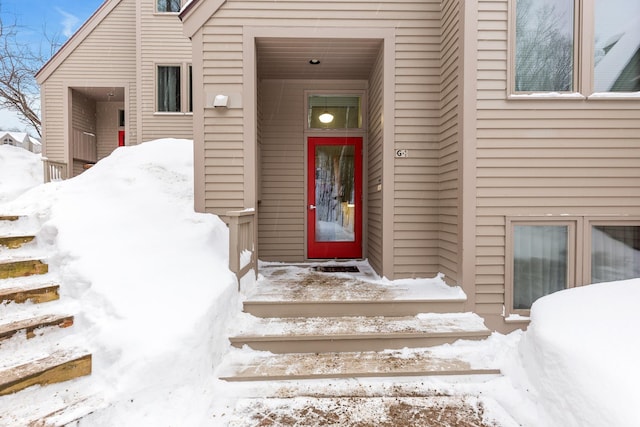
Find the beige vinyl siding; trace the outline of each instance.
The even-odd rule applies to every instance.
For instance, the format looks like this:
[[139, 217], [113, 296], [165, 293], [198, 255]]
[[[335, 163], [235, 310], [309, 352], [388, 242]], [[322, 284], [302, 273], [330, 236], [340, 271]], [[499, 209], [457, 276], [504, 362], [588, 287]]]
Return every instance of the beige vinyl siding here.
[[[210, 108], [204, 108], [204, 177], [195, 177], [195, 179], [204, 179], [205, 202], [204, 207], [206, 211], [222, 215], [231, 210], [244, 209], [243, 109], [229, 109], [221, 113]], [[242, 93], [242, 26], [207, 25], [202, 36], [203, 63], [203, 80], [205, 93]]]
[[507, 100], [507, 45], [508, 9], [505, 1], [480, 1], [478, 51], [477, 208], [477, 312], [497, 315], [501, 313], [504, 300], [505, 272], [505, 216], [549, 215], [559, 217], [563, 215], [640, 215], [640, 100]]
[[262, 183], [261, 202], [259, 208], [259, 251], [261, 259], [269, 261], [284, 261], [299, 262], [304, 260], [304, 242], [305, 190], [304, 185], [305, 157], [303, 129], [304, 111], [304, 81], [265, 81], [260, 84], [262, 102], [260, 108], [263, 112], [261, 156], [261, 175], [258, 180]]
[[440, 120], [439, 189], [439, 201], [440, 205], [439, 216], [440, 227], [439, 240], [439, 259], [440, 271], [448, 280], [455, 283], [458, 279], [459, 240], [458, 236], [459, 214], [459, 157], [461, 148], [459, 138], [459, 119], [458, 115], [460, 99], [459, 82], [461, 71], [459, 41], [461, 32], [460, 23], [460, 2], [456, 0], [443, 1], [442, 8], [441, 69], [442, 75], [440, 101]]
[[72, 90], [72, 118], [71, 127], [78, 130], [95, 134], [96, 130], [96, 103], [82, 94]]
[[409, 150], [408, 158], [395, 159], [394, 243], [394, 270], [396, 277], [419, 277], [434, 276], [440, 270], [439, 259], [439, 173], [440, 75], [440, 2], [422, 2], [413, 13], [413, 17], [420, 18], [420, 23], [407, 22], [396, 31], [396, 115], [395, 148]]
[[96, 134], [98, 143], [97, 150], [98, 160], [106, 157], [112, 153], [118, 146], [119, 116], [119, 110], [124, 110], [124, 103], [120, 102], [98, 102], [96, 108], [98, 116]]
[[375, 65], [369, 80], [368, 102], [368, 119], [367, 160], [367, 188], [363, 190], [367, 192], [367, 220], [366, 235], [367, 257], [372, 267], [377, 271], [382, 271], [383, 235], [382, 231], [383, 223], [383, 189], [378, 190], [378, 186], [382, 186], [383, 164], [383, 111], [384, 101], [383, 92], [384, 86], [383, 65], [384, 55], [382, 50]]
[[[395, 218], [384, 219], [395, 229], [394, 269], [396, 275], [402, 277], [432, 275], [438, 272], [438, 237], [439, 157], [440, 43], [440, 1], [409, 0], [371, 3], [359, 1], [331, 1], [327, 2], [305, 1], [274, 2], [270, 1], [226, 1], [202, 29], [204, 65], [204, 88], [207, 93], [214, 89], [242, 93], [243, 87], [242, 52], [243, 26], [267, 27], [276, 26], [356, 28], [394, 28], [396, 33], [395, 130], [396, 148], [409, 148], [410, 158], [395, 160]], [[223, 212], [228, 208], [243, 208], [243, 127], [243, 113], [241, 109], [230, 109], [224, 115], [205, 108], [204, 118], [206, 210], [213, 212]], [[223, 153], [218, 147], [223, 142], [226, 148]], [[223, 178], [232, 182], [220, 182]]]
[[140, 5], [141, 22], [140, 27], [140, 76], [142, 83], [141, 94], [142, 98], [141, 102], [142, 126], [141, 137], [142, 141], [168, 137], [183, 138], [193, 138], [193, 122], [192, 115], [183, 107], [180, 113], [156, 113], [157, 108], [156, 93], [157, 88], [156, 77], [156, 65], [176, 65], [181, 67], [180, 77], [181, 81], [181, 104], [186, 107], [187, 90], [188, 66], [191, 62], [191, 41], [182, 34], [182, 23], [176, 14], [155, 14], [155, 1], [144, 0]]
[[[86, 38], [49, 77], [42, 85], [41, 89], [44, 95], [46, 115], [45, 127], [47, 156], [50, 160], [65, 161], [65, 119], [67, 113], [62, 101], [68, 98], [64, 92], [66, 87], [101, 86], [99, 85], [111, 86], [115, 84], [128, 84], [131, 105], [135, 105], [136, 99], [135, 77], [136, 51], [135, 29], [136, 25], [135, 8], [135, 0], [123, 0]], [[135, 136], [135, 112], [130, 110], [130, 132]]]

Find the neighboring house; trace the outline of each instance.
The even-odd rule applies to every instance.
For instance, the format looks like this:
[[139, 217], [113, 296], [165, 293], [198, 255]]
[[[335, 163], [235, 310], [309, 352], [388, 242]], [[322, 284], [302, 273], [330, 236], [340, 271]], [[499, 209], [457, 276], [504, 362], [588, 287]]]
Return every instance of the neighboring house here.
[[[238, 214], [255, 216], [255, 241], [260, 260], [298, 263], [318, 259], [367, 258], [377, 273], [390, 279], [432, 276], [444, 272], [447, 282], [461, 284], [468, 297], [466, 309], [483, 315], [491, 327], [503, 331], [520, 326], [534, 300], [556, 290], [633, 276], [638, 272], [640, 241], [640, 94], [629, 88], [638, 77], [633, 60], [609, 70], [620, 85], [602, 94], [594, 83], [597, 35], [611, 27], [626, 28], [623, 19], [640, 17], [640, 6], [634, 1], [424, 0], [365, 2], [190, 0], [179, 15], [193, 70], [193, 125], [196, 210], [218, 214], [232, 222]], [[144, 74], [128, 85], [128, 93], [143, 93], [142, 112], [136, 112], [136, 143], [158, 136], [174, 136], [172, 125], [144, 132], [146, 116], [155, 117], [153, 96], [156, 68], [170, 60], [135, 60]], [[139, 15], [110, 16], [129, 2], [106, 1], [115, 10], [101, 17], [106, 23]], [[136, 9], [152, 10], [155, 0], [141, 1]], [[67, 90], [72, 93], [77, 82], [63, 77]], [[613, 13], [595, 13], [601, 6]], [[86, 80], [94, 75], [82, 69]]]
[[192, 138], [192, 120], [190, 91], [191, 44], [182, 34], [182, 25], [178, 17], [179, 2], [167, 0], [106, 0], [100, 7], [36, 75], [41, 88], [44, 152], [48, 166], [57, 168], [57, 172], [64, 178], [75, 176], [82, 172], [87, 164], [91, 164], [107, 156], [120, 145], [133, 145], [149, 140], [165, 137]]
[[36, 139], [31, 137], [26, 133], [22, 132], [4, 131], [0, 131], [0, 143], [14, 146], [19, 147], [37, 154], [41, 153], [41, 145], [40, 141]]

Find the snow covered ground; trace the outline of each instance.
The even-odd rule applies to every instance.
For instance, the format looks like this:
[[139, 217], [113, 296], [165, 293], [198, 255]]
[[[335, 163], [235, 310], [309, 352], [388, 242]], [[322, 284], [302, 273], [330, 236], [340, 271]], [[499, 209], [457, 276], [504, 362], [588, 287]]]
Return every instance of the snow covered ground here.
[[[438, 355], [464, 353], [473, 364], [498, 366], [505, 375], [482, 382], [448, 381], [436, 378], [321, 381], [251, 385], [231, 385], [216, 378], [216, 369], [230, 349], [227, 332], [240, 321], [241, 301], [234, 275], [228, 269], [228, 231], [218, 217], [193, 212], [193, 157], [191, 141], [167, 139], [119, 149], [80, 176], [68, 181], [42, 184], [40, 156], [0, 145], [0, 214], [22, 214], [31, 217], [26, 225], [37, 232], [38, 243], [24, 250], [49, 254], [50, 274], [62, 281], [61, 303], [77, 317], [73, 327], [33, 339], [38, 340], [70, 340], [93, 353], [93, 375], [74, 384], [79, 393], [103, 398], [104, 407], [83, 421], [82, 426], [191, 426], [256, 425], [235, 405], [240, 397], [257, 397], [287, 390], [341, 395], [357, 386], [380, 396], [401, 388], [428, 393], [466, 393], [480, 397], [490, 418], [505, 426], [518, 425], [534, 427], [600, 426], [640, 426], [640, 416], [634, 404], [640, 401], [640, 371], [637, 361], [640, 350], [640, 280], [603, 284], [560, 292], [535, 302], [528, 333], [496, 334], [481, 342], [462, 342], [437, 348]], [[18, 406], [42, 405], [29, 401], [25, 392], [0, 398], [0, 415]], [[10, 305], [0, 307], [0, 323], [13, 314]], [[0, 361], [8, 359], [11, 345], [0, 346]], [[379, 284], [389, 286], [394, 283], [381, 279]]]

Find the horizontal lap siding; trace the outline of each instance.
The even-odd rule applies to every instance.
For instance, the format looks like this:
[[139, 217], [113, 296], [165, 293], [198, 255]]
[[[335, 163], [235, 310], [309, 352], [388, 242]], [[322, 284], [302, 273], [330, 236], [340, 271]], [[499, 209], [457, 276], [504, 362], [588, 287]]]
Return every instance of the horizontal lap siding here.
[[439, 165], [440, 149], [440, 71], [440, 2], [422, 3], [422, 9], [415, 14], [422, 18], [420, 25], [413, 26], [411, 22], [396, 31], [396, 112], [395, 149], [408, 149], [409, 158], [396, 158], [394, 167], [395, 187], [394, 216], [394, 270], [397, 277], [416, 277], [433, 276], [440, 271], [439, 242], [441, 227], [439, 219], [440, 177]]
[[439, 215], [440, 228], [439, 241], [439, 270], [451, 281], [455, 283], [458, 279], [458, 267], [459, 177], [459, 119], [458, 115], [459, 103], [459, 94], [460, 52], [459, 48], [460, 28], [460, 3], [456, 0], [443, 1], [441, 49], [441, 98], [439, 108], [441, 116], [440, 130], [439, 177], [439, 202], [440, 206]]
[[156, 114], [157, 107], [156, 96], [157, 85], [156, 80], [156, 65], [181, 65], [182, 92], [181, 97], [186, 97], [187, 64], [191, 62], [192, 49], [190, 40], [182, 34], [182, 23], [176, 14], [154, 14], [155, 1], [143, 1], [140, 6], [141, 16], [141, 76], [143, 87], [141, 88], [142, 100], [141, 106], [142, 126], [141, 140], [145, 141], [166, 137], [185, 138], [189, 139], [193, 137], [193, 122], [191, 114], [186, 114], [186, 109], [180, 113], [164, 114]]
[[[394, 243], [394, 268], [396, 276], [432, 275], [438, 272], [438, 237], [439, 157], [440, 45], [440, 1], [389, 1], [372, 3], [368, 1], [288, 1], [284, 2], [227, 0], [203, 28], [204, 81], [205, 91], [209, 88], [226, 88], [230, 92], [242, 93], [243, 87], [242, 62], [242, 26], [291, 26], [312, 28], [317, 25], [324, 27], [383, 28], [396, 28], [395, 99], [384, 102], [395, 102], [395, 147], [410, 149], [410, 158], [395, 161], [395, 208], [393, 221], [396, 235]], [[243, 192], [226, 191], [226, 186], [216, 186], [217, 175], [230, 174], [242, 182], [242, 123], [227, 123], [228, 118], [205, 108], [205, 148], [207, 156], [215, 156], [214, 144], [225, 142], [234, 159], [233, 165], [210, 157], [208, 163], [219, 162], [220, 170], [210, 164], [204, 184], [208, 190], [205, 203], [209, 211], [220, 211], [229, 206], [243, 208]], [[230, 110], [235, 115], [242, 115], [242, 110]]]
[[383, 223], [383, 190], [378, 187], [383, 182], [383, 129], [384, 86], [383, 57], [384, 53], [382, 50], [370, 77], [368, 97], [369, 109], [367, 160], [367, 224], [367, 257], [372, 267], [378, 272], [382, 271], [383, 265], [382, 255], [383, 247], [383, 235], [382, 231]]
[[[42, 91], [44, 95], [46, 115], [45, 127], [47, 156], [50, 160], [65, 161], [65, 148], [64, 123], [67, 113], [62, 102], [65, 96], [64, 85], [81, 87], [86, 86], [96, 86], [103, 82], [108, 85], [117, 82], [128, 82], [132, 105], [136, 103], [136, 40], [135, 31], [136, 21], [135, 0], [123, 0], [85, 39], [49, 77], [42, 85]], [[135, 135], [135, 111], [130, 111], [130, 131]]]
[[640, 215], [640, 104], [638, 100], [506, 100], [507, 53], [507, 1], [480, 1], [478, 106], [477, 197], [477, 312], [498, 314], [502, 312], [505, 270], [505, 216], [534, 215]]
[[261, 101], [260, 107], [263, 117], [261, 125], [261, 175], [259, 179], [261, 187], [261, 196], [259, 222], [259, 251], [261, 259], [269, 261], [283, 261], [300, 262], [304, 260], [304, 217], [305, 213], [304, 186], [304, 141], [302, 125], [304, 114], [303, 83], [294, 81], [266, 81], [260, 85]]

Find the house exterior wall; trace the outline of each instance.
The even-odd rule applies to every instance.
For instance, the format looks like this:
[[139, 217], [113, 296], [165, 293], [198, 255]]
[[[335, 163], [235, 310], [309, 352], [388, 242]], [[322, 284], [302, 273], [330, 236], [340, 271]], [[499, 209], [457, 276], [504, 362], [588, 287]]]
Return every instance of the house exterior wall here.
[[[186, 98], [187, 87], [187, 67], [191, 62], [191, 41], [182, 34], [182, 24], [176, 13], [155, 13], [155, 6], [156, 0], [145, 0], [138, 3], [139, 36], [139, 66], [138, 77], [141, 90], [141, 100], [138, 106], [141, 122], [140, 141], [146, 141], [161, 138], [171, 137], [180, 138], [192, 138], [192, 114], [185, 109], [178, 113], [158, 113], [156, 98], [156, 65], [181, 65], [181, 97]], [[181, 101], [185, 106], [186, 99]]]
[[507, 238], [506, 217], [547, 216], [560, 219], [565, 215], [590, 216], [606, 216], [611, 219], [640, 215], [640, 104], [637, 99], [616, 100], [612, 99], [507, 99], [508, 47], [508, 0], [480, 0], [479, 5], [477, 83], [477, 223], [476, 312], [495, 319], [494, 327], [500, 322], [505, 299], [505, 242]]
[[[409, 158], [394, 159], [385, 152], [385, 158], [392, 167], [382, 191], [392, 212], [383, 219], [389, 237], [383, 243], [390, 246], [390, 268], [383, 273], [388, 277], [434, 276], [440, 269], [439, 261], [440, 133], [440, 68], [441, 8], [440, 1], [390, 1], [375, 3], [344, 1], [328, 4], [309, 1], [295, 1], [286, 3], [233, 1], [226, 1], [204, 25], [195, 32], [193, 50], [202, 54], [202, 69], [194, 69], [194, 73], [202, 73], [204, 93], [236, 93], [246, 97], [248, 82], [243, 73], [243, 53], [244, 33], [248, 27], [283, 27], [294, 26], [302, 28], [361, 28], [389, 29], [395, 32], [392, 55], [396, 77], [390, 83], [395, 93], [395, 99], [384, 99], [393, 106], [393, 120], [385, 119], [385, 123], [394, 122], [392, 138], [386, 138], [384, 146], [410, 150]], [[223, 113], [206, 107], [202, 119], [202, 137], [195, 133], [197, 158], [200, 154], [204, 159], [201, 175], [195, 178], [203, 182], [195, 204], [207, 212], [223, 214], [228, 210], [245, 208], [245, 188], [242, 184], [252, 171], [244, 170], [245, 130], [244, 126], [247, 113], [255, 117], [255, 111], [248, 112], [240, 108], [231, 108]], [[210, 10], [205, 3], [201, 10]], [[268, 111], [262, 111], [265, 118]]]
[[384, 164], [383, 146], [384, 142], [384, 116], [383, 112], [384, 102], [384, 52], [381, 51], [369, 78], [368, 101], [368, 112], [367, 163], [366, 181], [367, 204], [366, 255], [372, 267], [377, 271], [383, 271], [383, 226], [384, 222], [382, 188]]
[[[67, 121], [68, 114], [69, 96], [66, 92], [68, 87], [115, 86], [128, 85], [132, 105], [135, 105], [136, 93], [135, 87], [136, 77], [136, 50], [135, 33], [136, 29], [135, 0], [122, 0], [86, 38], [62, 61], [55, 70], [41, 85], [44, 115], [44, 145], [47, 157], [51, 160], [66, 162], [69, 154], [66, 144]], [[136, 133], [135, 126], [130, 126], [130, 132], [134, 137]], [[135, 116], [135, 111], [130, 111], [131, 116]], [[135, 123], [133, 117], [130, 122]]]
[[459, 159], [461, 152], [459, 125], [460, 91], [459, 81], [461, 77], [460, 53], [461, 23], [461, 9], [459, 0], [444, 0], [442, 4], [442, 19], [440, 48], [441, 68], [440, 99], [439, 105], [440, 117], [439, 140], [439, 170], [438, 174], [439, 192], [439, 258], [440, 272], [444, 274], [447, 281], [453, 283], [457, 283], [460, 264], [460, 242], [459, 238], [460, 212], [460, 163]]
[[98, 143], [97, 148], [97, 156], [98, 160], [105, 158], [109, 155], [118, 147], [119, 115], [119, 110], [124, 110], [125, 107], [124, 102], [98, 102], [96, 105], [96, 113], [98, 118], [96, 126], [96, 134]]

